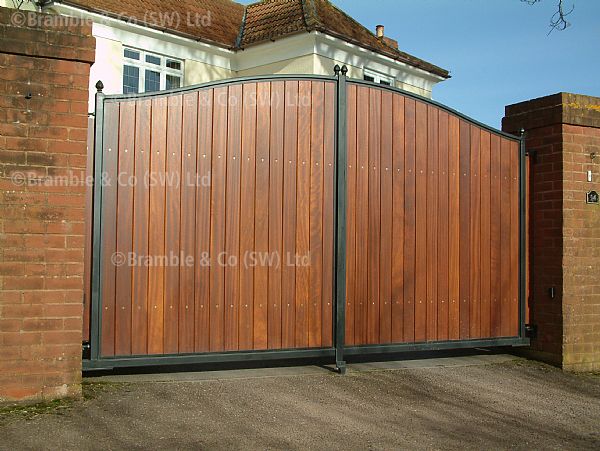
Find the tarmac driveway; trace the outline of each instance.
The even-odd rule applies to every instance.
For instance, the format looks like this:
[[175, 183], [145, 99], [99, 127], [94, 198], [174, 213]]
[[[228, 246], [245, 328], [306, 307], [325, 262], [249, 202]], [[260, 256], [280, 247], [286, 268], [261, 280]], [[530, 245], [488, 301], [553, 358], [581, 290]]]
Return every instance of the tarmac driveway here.
[[0, 449], [370, 449], [535, 448], [600, 449], [600, 377], [596, 375], [572, 375], [548, 366], [518, 359], [489, 356], [478, 360], [467, 357], [411, 362], [352, 365], [347, 376], [339, 376], [323, 368], [309, 367], [148, 376], [128, 376], [108, 378], [113, 384], [93, 383], [86, 388], [96, 393], [92, 399], [72, 403], [66, 407], [28, 419], [20, 412], [0, 415]]

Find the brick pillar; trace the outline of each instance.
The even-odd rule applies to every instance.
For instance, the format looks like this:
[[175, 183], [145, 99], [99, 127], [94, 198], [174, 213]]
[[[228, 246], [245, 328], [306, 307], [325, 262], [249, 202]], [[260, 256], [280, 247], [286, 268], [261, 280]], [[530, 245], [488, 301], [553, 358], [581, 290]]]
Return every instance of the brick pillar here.
[[[515, 134], [522, 126], [527, 132], [526, 149], [536, 151], [531, 164], [530, 187], [531, 217], [530, 230], [531, 276], [530, 323], [537, 326], [537, 337], [533, 339], [531, 349], [538, 357], [574, 371], [600, 370], [600, 206], [586, 203], [586, 192], [593, 190], [600, 192], [600, 98], [564, 93], [507, 106], [502, 129]], [[592, 171], [592, 182], [588, 182], [588, 171]], [[551, 297], [551, 288], [555, 289], [555, 297]], [[594, 159], [590, 158], [593, 153], [599, 155]]]
[[81, 391], [81, 352], [85, 184], [81, 177], [85, 172], [89, 68], [94, 59], [95, 40], [91, 35], [91, 28], [60, 17], [0, 8], [0, 402], [33, 401], [79, 395]]

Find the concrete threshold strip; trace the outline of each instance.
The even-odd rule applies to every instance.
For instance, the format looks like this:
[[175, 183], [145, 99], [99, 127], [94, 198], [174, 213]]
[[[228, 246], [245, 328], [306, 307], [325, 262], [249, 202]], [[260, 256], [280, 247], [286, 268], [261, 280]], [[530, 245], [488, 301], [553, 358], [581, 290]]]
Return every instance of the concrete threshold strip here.
[[[198, 382], [243, 379], [285, 377], [319, 375], [327, 374], [334, 371], [334, 365], [309, 365], [305, 366], [285, 367], [274, 367], [208, 371], [149, 374], [128, 374], [87, 377], [83, 381], [95, 383], [139, 383], [148, 382], [157, 383], [180, 382]], [[502, 354], [489, 354], [485, 355], [476, 355], [445, 357], [423, 359], [348, 363], [348, 373], [411, 369], [423, 369], [472, 366], [499, 364], [520, 359], [514, 355]]]

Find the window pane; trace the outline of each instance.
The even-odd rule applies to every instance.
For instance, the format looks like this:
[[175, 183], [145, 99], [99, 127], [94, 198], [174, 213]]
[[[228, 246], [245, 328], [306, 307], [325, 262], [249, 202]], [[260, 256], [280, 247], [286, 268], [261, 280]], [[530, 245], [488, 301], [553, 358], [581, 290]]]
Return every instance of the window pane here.
[[125, 65], [123, 69], [123, 94], [134, 93], [139, 93], [139, 68], [132, 66]]
[[380, 84], [384, 85], [391, 86], [391, 83], [389, 81], [381, 80], [380, 79]]
[[151, 92], [160, 90], [160, 73], [155, 71], [147, 70], [145, 72], [145, 92]]
[[161, 58], [153, 55], [146, 55], [146, 62], [153, 64], [160, 65], [161, 63]]
[[166, 65], [167, 67], [172, 69], [181, 70], [181, 62], [173, 60], [167, 59]]
[[373, 82], [374, 80], [375, 82], [374, 77], [368, 75], [364, 75], [364, 80]]
[[140, 53], [136, 51], [129, 49], [125, 49], [124, 52], [124, 57], [132, 59], [139, 60], [140, 56]]
[[172, 75], [166, 75], [166, 89], [172, 89], [180, 87], [180, 77]]

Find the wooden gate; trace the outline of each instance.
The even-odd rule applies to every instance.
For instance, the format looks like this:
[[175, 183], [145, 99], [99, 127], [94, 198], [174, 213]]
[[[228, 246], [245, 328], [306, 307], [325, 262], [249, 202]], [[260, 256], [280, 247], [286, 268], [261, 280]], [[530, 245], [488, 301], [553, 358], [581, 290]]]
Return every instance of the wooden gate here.
[[525, 344], [522, 293], [522, 148], [518, 139], [481, 125], [442, 106], [396, 89], [349, 80], [337, 69], [335, 77], [276, 76], [224, 81], [159, 93], [126, 96], [97, 94], [90, 357], [83, 364], [87, 368], [298, 357], [334, 357], [342, 369], [344, 353], [384, 352], [390, 350]]
[[510, 342], [524, 335], [520, 297], [521, 263], [521, 149], [519, 139], [477, 123], [440, 105], [391, 89], [354, 81], [347, 81], [347, 149], [348, 161], [346, 346], [355, 347], [347, 352], [367, 352], [370, 348], [363, 345], [404, 344], [404, 348], [414, 347], [410, 343], [427, 343], [430, 348], [445, 343], [471, 347], [476, 342]]

